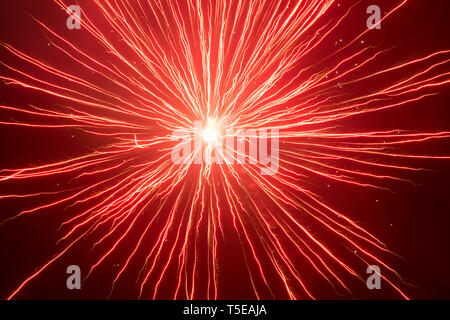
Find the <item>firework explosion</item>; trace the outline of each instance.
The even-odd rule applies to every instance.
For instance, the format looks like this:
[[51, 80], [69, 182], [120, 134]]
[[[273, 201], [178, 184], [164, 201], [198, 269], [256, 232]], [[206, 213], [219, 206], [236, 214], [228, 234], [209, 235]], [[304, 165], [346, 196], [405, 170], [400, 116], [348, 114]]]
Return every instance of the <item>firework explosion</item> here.
[[[9, 298], [21, 297], [22, 292], [50, 268], [68, 256], [90, 256], [82, 266], [85, 286], [107, 265], [117, 262], [105, 295], [113, 297], [120, 286], [133, 286], [135, 297], [154, 299], [221, 299], [232, 284], [223, 281], [222, 263], [232, 260], [247, 272], [249, 298], [315, 299], [321, 297], [315, 279], [341, 296], [352, 296], [353, 279], [365, 286], [365, 271], [370, 264], [380, 266], [384, 283], [401, 298], [408, 298], [402, 278], [387, 261], [398, 258], [366, 227], [330, 206], [313, 181], [350, 185], [371, 192], [378, 189], [388, 192], [393, 185], [415, 183], [408, 178], [412, 173], [426, 170], [413, 163], [422, 159], [446, 160], [449, 156], [438, 152], [432, 155], [411, 152], [411, 145], [444, 140], [450, 137], [450, 132], [411, 132], [397, 127], [390, 113], [444, 91], [450, 81], [449, 65], [450, 50], [439, 51], [385, 65], [379, 64], [392, 49], [378, 44], [364, 45], [364, 40], [373, 29], [356, 29], [344, 42], [335, 36], [354, 12], [355, 6], [343, 7], [333, 0], [283, 1], [258, 0], [244, 1], [184, 1], [94, 0], [87, 4], [81, 3], [83, 42], [72, 41], [41, 20], [35, 19], [48, 38], [48, 47], [58, 58], [51, 62], [4, 42], [2, 50], [15, 58], [16, 64], [2, 62], [3, 72], [0, 77], [8, 87], [18, 86], [52, 98], [47, 104], [1, 105], [2, 125], [44, 130], [75, 129], [99, 144], [89, 152], [44, 163], [2, 170], [0, 180], [3, 185], [26, 184], [35, 191], [1, 195], [2, 201], [16, 201], [26, 208], [3, 219], [2, 228], [22, 219], [33, 219], [55, 208], [62, 213], [51, 218], [59, 221], [58, 240], [51, 257], [44, 258], [12, 289]], [[230, 129], [236, 131], [274, 129], [279, 131], [279, 168], [275, 174], [262, 174], [269, 163], [225, 149], [225, 153], [233, 159], [244, 157], [244, 163], [194, 163], [195, 156], [212, 157], [218, 137]], [[184, 143], [194, 144], [194, 122], [204, 125], [203, 139], [184, 164], [174, 163], [170, 152]], [[380, 116], [390, 120], [390, 129], [374, 130], [349, 125], [354, 119]], [[407, 1], [399, 1], [384, 13], [381, 23], [386, 23], [408, 5]], [[172, 134], [180, 129], [187, 133], [182, 142]], [[59, 182], [57, 188], [42, 187], [49, 179]], [[55, 0], [63, 12], [71, 3]]]

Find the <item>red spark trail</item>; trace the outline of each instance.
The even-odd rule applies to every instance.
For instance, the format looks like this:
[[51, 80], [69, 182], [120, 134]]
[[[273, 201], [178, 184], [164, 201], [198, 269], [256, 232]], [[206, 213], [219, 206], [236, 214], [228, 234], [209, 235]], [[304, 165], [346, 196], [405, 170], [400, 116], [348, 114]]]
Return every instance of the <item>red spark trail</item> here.
[[[357, 44], [370, 30], [355, 33], [344, 45], [332, 52], [323, 50], [354, 12], [356, 5], [347, 8], [337, 16], [330, 13], [338, 4], [332, 0], [282, 1], [260, 0], [175, 1], [93, 0], [82, 12], [82, 30], [104, 55], [93, 54], [80, 43], [73, 42], [38, 19], [37, 23], [49, 38], [49, 48], [76, 68], [58, 66], [7, 43], [1, 43], [3, 50], [18, 61], [15, 65], [0, 62], [5, 70], [0, 77], [8, 86], [17, 86], [52, 97], [53, 104], [20, 106], [0, 105], [0, 109], [13, 117], [1, 119], [1, 125], [40, 129], [75, 128], [95, 138], [105, 138], [108, 143], [84, 155], [27, 167], [0, 170], [0, 183], [7, 184], [17, 180], [29, 184], [48, 177], [64, 180], [70, 175], [70, 187], [62, 191], [48, 190], [24, 194], [3, 194], [0, 200], [38, 198], [42, 202], [4, 219], [2, 229], [15, 219], [24, 219], [52, 208], [67, 208], [68, 213], [61, 222], [60, 239], [51, 258], [45, 259], [12, 289], [8, 299], [16, 298], [46, 270], [88, 239], [93, 257], [84, 275], [85, 283], [94, 277], [104, 263], [120, 252], [121, 264], [107, 289], [111, 298], [130, 272], [136, 280], [136, 298], [220, 299], [227, 284], [221, 280], [221, 263], [225, 254], [222, 246], [232, 234], [240, 241], [235, 258], [244, 260], [254, 298], [316, 299], [321, 296], [308, 279], [309, 270], [315, 273], [336, 291], [351, 295], [353, 289], [345, 280], [352, 278], [365, 282], [365, 268], [374, 263], [383, 269], [382, 277], [399, 297], [408, 298], [402, 278], [387, 261], [394, 253], [377, 237], [342, 212], [332, 208], [310, 182], [318, 178], [366, 189], [390, 190], [391, 183], [415, 184], [408, 174], [427, 170], [415, 164], [414, 160], [427, 159], [439, 161], [450, 159], [449, 154], [420, 154], [411, 151], [410, 145], [450, 139], [450, 131], [411, 132], [395, 126], [385, 130], [358, 130], [346, 125], [348, 119], [383, 114], [420, 102], [447, 89], [450, 82], [450, 50], [442, 50], [381, 66], [376, 64], [393, 50], [376, 44], [362, 48]], [[175, 130], [184, 130], [188, 141], [194, 145], [194, 124], [215, 125], [212, 135], [233, 129], [233, 140], [244, 130], [278, 129], [280, 142], [279, 169], [275, 175], [263, 175], [261, 170], [269, 167], [259, 159], [227, 149], [222, 152], [237, 162], [244, 157], [245, 164], [196, 164], [193, 158], [206, 152], [206, 159], [221, 152], [208, 142], [192, 150], [185, 164], [172, 162], [171, 151], [183, 142], [171, 135]], [[382, 22], [386, 23], [408, 5], [408, 1], [397, 1], [384, 16]], [[54, 0], [55, 5], [66, 11], [69, 2]], [[357, 263], [348, 256], [357, 251]], [[86, 72], [94, 74], [97, 80], [85, 76]]]

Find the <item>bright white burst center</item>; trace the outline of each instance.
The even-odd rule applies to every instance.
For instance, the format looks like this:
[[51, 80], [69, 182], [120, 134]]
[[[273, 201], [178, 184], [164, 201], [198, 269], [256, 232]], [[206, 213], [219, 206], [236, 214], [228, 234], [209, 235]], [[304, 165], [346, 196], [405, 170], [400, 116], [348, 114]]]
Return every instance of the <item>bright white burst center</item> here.
[[217, 129], [216, 128], [208, 127], [210, 128], [205, 128], [203, 131], [203, 139], [206, 143], [213, 144], [217, 143], [218, 141], [219, 133]]

